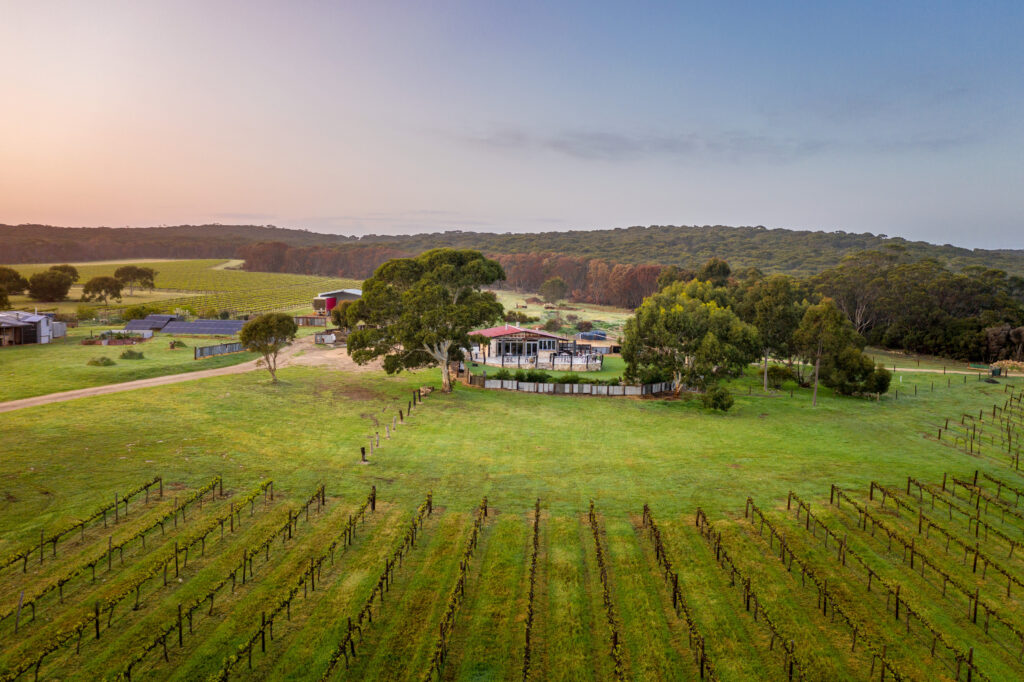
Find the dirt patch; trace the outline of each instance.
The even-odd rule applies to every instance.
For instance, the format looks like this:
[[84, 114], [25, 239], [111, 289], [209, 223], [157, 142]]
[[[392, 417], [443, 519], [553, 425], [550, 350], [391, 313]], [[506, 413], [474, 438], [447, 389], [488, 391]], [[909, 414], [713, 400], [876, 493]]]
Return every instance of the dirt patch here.
[[374, 426], [379, 427], [380, 425], [379, 421], [375, 415], [368, 413], [361, 413], [360, 416], [362, 418], [371, 420], [373, 422]]
[[336, 397], [341, 397], [353, 400], [368, 401], [380, 399], [381, 395], [377, 392], [371, 389], [357, 385], [343, 385], [332, 388], [332, 394]]
[[19, 501], [17, 497], [15, 497], [12, 493], [8, 492], [5, 492], [4, 497], [5, 502], [11, 502], [9, 503], [17, 502]]

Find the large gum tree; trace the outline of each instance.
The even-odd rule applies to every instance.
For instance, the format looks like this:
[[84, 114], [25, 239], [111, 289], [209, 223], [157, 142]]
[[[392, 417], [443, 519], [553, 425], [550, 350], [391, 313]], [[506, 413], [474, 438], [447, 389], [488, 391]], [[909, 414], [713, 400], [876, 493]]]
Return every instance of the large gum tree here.
[[440, 366], [442, 374], [442, 390], [450, 393], [452, 385], [448, 362], [461, 358], [461, 349], [470, 347], [470, 330], [500, 320], [503, 309], [493, 293], [481, 291], [483, 287], [506, 278], [501, 265], [473, 250], [435, 249], [413, 258], [391, 260], [378, 267], [373, 276], [364, 282], [362, 297], [346, 310], [349, 326], [355, 329], [348, 337], [347, 345], [350, 356], [360, 365], [382, 357], [385, 370], [390, 374], [421, 367]]

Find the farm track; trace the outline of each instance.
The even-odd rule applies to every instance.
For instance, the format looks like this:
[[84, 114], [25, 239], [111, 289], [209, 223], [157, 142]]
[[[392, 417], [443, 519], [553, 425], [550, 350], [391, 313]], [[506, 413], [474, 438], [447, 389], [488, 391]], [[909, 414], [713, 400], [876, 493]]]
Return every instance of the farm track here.
[[[214, 369], [183, 373], [42, 395], [0, 403], [0, 413], [54, 403], [179, 383], [214, 377], [246, 373], [255, 370], [263, 371], [258, 364], [260, 360], [254, 360], [245, 363]], [[365, 366], [358, 365], [350, 359], [344, 349], [322, 348], [316, 346], [312, 337], [305, 337], [296, 340], [293, 344], [282, 350], [278, 360], [280, 368], [291, 366], [320, 366], [353, 372], [377, 371], [381, 367], [379, 363], [371, 363]]]

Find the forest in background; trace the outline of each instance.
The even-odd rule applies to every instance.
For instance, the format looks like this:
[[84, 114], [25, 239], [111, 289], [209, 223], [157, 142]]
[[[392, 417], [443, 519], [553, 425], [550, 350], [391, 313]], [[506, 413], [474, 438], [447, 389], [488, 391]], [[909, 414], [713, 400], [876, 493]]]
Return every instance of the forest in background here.
[[1024, 250], [995, 250], [969, 249], [869, 234], [719, 226], [654, 226], [581, 231], [503, 234], [458, 231], [400, 236], [368, 235], [359, 238], [268, 226], [206, 225], [142, 228], [72, 228], [37, 225], [0, 226], [0, 263], [65, 262], [135, 258], [248, 258], [254, 270], [366, 278], [378, 264], [398, 255], [412, 255], [437, 247], [472, 248], [492, 255], [555, 254], [584, 260], [600, 259], [611, 265], [673, 265], [694, 270], [713, 256], [727, 260], [735, 270], [756, 267], [765, 272], [808, 276], [837, 265], [847, 255], [865, 250], [884, 250], [895, 246], [911, 260], [937, 259], [956, 271], [972, 265], [1000, 269], [1012, 275], [1024, 275]]

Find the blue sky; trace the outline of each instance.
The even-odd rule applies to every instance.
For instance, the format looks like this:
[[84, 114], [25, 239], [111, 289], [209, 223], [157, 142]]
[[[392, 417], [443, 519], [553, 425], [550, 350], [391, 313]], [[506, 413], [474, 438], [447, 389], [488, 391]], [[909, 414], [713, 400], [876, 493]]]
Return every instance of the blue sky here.
[[726, 224], [881, 233], [967, 246], [1024, 248], [1024, 116], [1024, 4], [1008, 2], [707, 3], [273, 2], [2, 3], [0, 78], [7, 96], [0, 110], [0, 222], [76, 225], [147, 225], [208, 222], [252, 222], [353, 234], [469, 229], [499, 231], [603, 228], [641, 224]]

